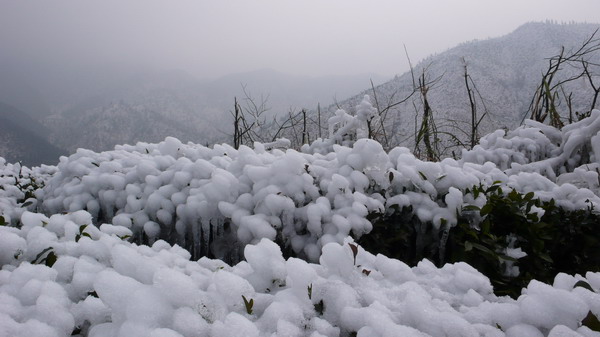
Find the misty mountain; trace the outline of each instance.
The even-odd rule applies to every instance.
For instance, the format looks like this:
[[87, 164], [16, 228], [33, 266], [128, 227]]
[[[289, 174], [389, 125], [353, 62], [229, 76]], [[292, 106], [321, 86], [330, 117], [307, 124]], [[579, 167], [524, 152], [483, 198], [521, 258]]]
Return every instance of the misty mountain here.
[[[529, 23], [502, 37], [479, 41], [471, 41], [425, 59], [414, 66], [413, 73], [408, 72], [376, 87], [376, 97], [381, 109], [409, 97], [413, 91], [413, 74], [415, 82], [424, 74], [429, 88], [427, 94], [438, 129], [465, 138], [464, 130], [468, 130], [471, 110], [464, 77], [465, 65], [472, 79], [479, 94], [475, 93], [479, 117], [487, 110], [487, 114], [480, 126], [480, 135], [504, 127], [511, 129], [519, 125], [526, 116], [533, 95], [542, 78], [542, 74], [548, 67], [548, 58], [558, 54], [564, 45], [566, 51], [580, 46], [600, 26], [592, 24], [573, 24]], [[388, 133], [392, 145], [400, 144], [411, 147], [414, 143], [415, 121], [420, 125], [420, 117], [423, 112], [420, 94], [415, 94], [404, 102], [390, 109], [386, 121], [392, 131]], [[581, 78], [565, 86], [565, 93], [572, 93], [573, 111], [589, 111], [592, 93], [586, 78]], [[356, 106], [367, 93], [375, 106], [373, 90], [367, 89], [339, 104], [353, 114]], [[565, 66], [561, 71], [562, 76], [574, 75], [579, 70]], [[594, 62], [598, 63], [600, 54], [596, 52]], [[329, 112], [335, 111], [338, 106], [329, 106]], [[564, 100], [559, 109], [567, 110]]]
[[382, 82], [381, 77], [370, 75], [348, 76], [336, 76], [317, 78], [294, 76], [269, 70], [258, 71], [229, 75], [218, 79], [207, 81], [198, 80], [182, 71], [139, 72], [106, 85], [102, 90], [97, 90], [78, 102], [60, 104], [68, 109], [43, 118], [43, 123], [52, 131], [50, 138], [56, 145], [72, 151], [81, 146], [98, 151], [112, 149], [114, 145], [141, 141], [152, 142], [160, 141], [167, 136], [174, 136], [185, 142], [210, 143], [228, 141], [232, 126], [231, 112], [235, 96], [243, 106], [251, 99], [258, 103], [265, 99], [270, 114], [282, 113], [303, 108], [315, 108], [318, 103], [331, 104], [337, 95], [346, 97], [368, 85], [371, 78], [376, 82]]
[[5, 158], [9, 162], [16, 162], [20, 161], [27, 166], [37, 166], [43, 164], [53, 164], [57, 163], [60, 156], [67, 153], [53, 145], [45, 138], [50, 133], [47, 129], [29, 115], [22, 111], [4, 103], [0, 102], [0, 156]]
[[231, 105], [232, 101], [231, 92], [240, 99], [244, 99], [244, 95], [242, 87], [246, 87], [248, 93], [255, 99], [260, 99], [261, 95], [268, 96], [268, 106], [277, 113], [286, 112], [290, 108], [314, 108], [317, 104], [326, 105], [349, 96], [369, 85], [371, 79], [376, 83], [381, 83], [386, 78], [373, 74], [366, 74], [350, 76], [329, 76], [319, 77], [297, 76], [286, 74], [270, 69], [263, 69], [249, 72], [228, 75], [203, 85], [212, 97], [219, 97], [214, 103], [221, 105]]
[[2, 67], [0, 64], [0, 101], [22, 111], [27, 111], [29, 115], [39, 118], [49, 114], [51, 109], [40, 90], [35, 87], [15, 70], [7, 67]]
[[88, 109], [76, 114], [58, 114], [50, 116], [43, 121], [53, 131], [50, 136], [51, 142], [71, 153], [79, 148], [107, 150], [118, 144], [132, 144], [140, 141], [149, 142], [158, 142], [163, 140], [168, 136], [176, 135], [184, 141], [198, 141], [195, 126], [187, 125], [185, 122], [169, 118], [143, 105], [134, 105], [121, 101]]

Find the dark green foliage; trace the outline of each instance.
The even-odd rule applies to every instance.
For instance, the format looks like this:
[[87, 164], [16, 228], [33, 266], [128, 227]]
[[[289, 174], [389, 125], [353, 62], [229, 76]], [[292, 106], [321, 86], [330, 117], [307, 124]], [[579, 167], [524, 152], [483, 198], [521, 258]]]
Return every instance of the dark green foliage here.
[[590, 310], [582, 322], [582, 325], [588, 327], [590, 330], [600, 332], [600, 321]]
[[24, 193], [23, 198], [17, 200], [18, 203], [23, 204], [20, 206], [25, 207], [29, 206], [32, 203], [26, 201], [31, 198], [35, 198], [35, 191], [44, 187], [43, 181], [38, 182], [33, 176], [29, 175], [25, 176], [22, 171], [22, 166], [19, 171], [18, 177], [15, 177], [15, 185], [18, 189]]
[[84, 236], [89, 238], [92, 239], [92, 238], [89, 233], [85, 232], [84, 233], [85, 228], [89, 225], [81, 225], [79, 228], [79, 232], [76, 236], [75, 238], [75, 242], [77, 242], [82, 238], [80, 237], [84, 237]]
[[[424, 258], [431, 260], [439, 266], [460, 261], [466, 262], [490, 278], [496, 294], [517, 297], [532, 279], [551, 284], [559, 272], [570, 274], [600, 271], [600, 235], [598, 231], [600, 215], [591, 208], [571, 211], [558, 207], [554, 200], [546, 201], [535, 199], [533, 193], [521, 194], [514, 190], [505, 191], [496, 183], [489, 187], [477, 186], [467, 192], [476, 197], [482, 194], [486, 196], [488, 202], [482, 207], [468, 206], [463, 209], [457, 225], [451, 228], [442, 225], [440, 229], [436, 229], [430, 224], [420, 222], [410, 207], [392, 210], [384, 215], [376, 215], [370, 219], [374, 226], [373, 231], [357, 240], [365, 249], [399, 259], [412, 266]], [[528, 255], [517, 259], [506, 255], [506, 248], [519, 248]], [[515, 276], [507, 271], [511, 265], [519, 267], [519, 274]], [[545, 210], [540, 220], [534, 207]]]
[[[37, 255], [35, 259], [30, 263], [35, 264], [39, 264], [44, 263], [46, 266], [51, 267], [53, 266], [57, 259], [57, 257], [53, 251], [53, 247], [48, 247], [38, 254]], [[44, 254], [49, 253], [46, 255]]]
[[372, 214], [368, 218], [374, 226], [371, 232], [360, 237], [357, 241], [363, 248], [376, 254], [380, 254], [399, 259], [410, 265], [415, 265], [420, 261], [425, 258], [435, 261], [438, 250], [439, 240], [440, 233], [429, 224], [423, 224], [413, 212], [412, 205], [401, 209], [394, 205], [387, 214]]
[[248, 301], [246, 297], [243, 294], [242, 296], [244, 303], [246, 311], [249, 315], [252, 315], [253, 311], [253, 307], [254, 301], [255, 300], [251, 299]]
[[314, 309], [317, 314], [321, 316], [324, 314], [325, 306], [323, 300], [320, 300], [318, 303], [314, 304]]

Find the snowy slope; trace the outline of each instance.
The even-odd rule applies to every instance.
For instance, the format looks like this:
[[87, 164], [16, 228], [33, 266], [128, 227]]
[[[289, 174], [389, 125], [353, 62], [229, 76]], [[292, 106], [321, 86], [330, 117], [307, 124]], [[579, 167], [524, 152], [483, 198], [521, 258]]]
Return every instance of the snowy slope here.
[[[425, 81], [431, 84], [427, 95], [438, 127], [441, 131], [447, 131], [465, 140], [463, 130], [468, 130], [470, 126], [470, 107], [464, 77], [465, 64], [478, 92], [474, 93], [480, 117], [487, 109], [488, 114], [480, 126], [479, 133], [483, 135], [499, 128], [513, 129], [520, 125], [525, 116], [534, 93], [541, 80], [542, 73], [548, 68], [548, 58], [558, 54], [564, 45], [566, 51], [579, 46], [600, 26], [596, 24], [572, 24], [528, 23], [506, 36], [486, 40], [467, 42], [443, 52], [429, 57], [414, 65], [415, 84], [425, 69]], [[395, 106], [388, 112], [387, 125], [391, 144], [413, 147], [415, 136], [415, 119], [420, 126], [420, 117], [423, 113], [420, 97], [417, 93], [404, 103]], [[413, 89], [413, 78], [411, 73], [407, 72], [375, 88], [380, 109], [409, 97]], [[591, 88], [584, 77], [565, 86], [566, 93], [573, 93], [574, 111], [589, 111], [592, 99]], [[372, 89], [366, 90], [346, 100], [340, 101], [339, 105], [353, 115], [353, 109], [361, 100], [365, 93], [375, 98]], [[562, 76], [573, 75], [575, 70], [566, 66], [561, 71]], [[600, 54], [595, 53], [593, 59], [597, 64], [600, 59]], [[337, 109], [338, 105], [329, 107], [331, 115]], [[567, 111], [564, 101], [560, 106], [561, 112]]]

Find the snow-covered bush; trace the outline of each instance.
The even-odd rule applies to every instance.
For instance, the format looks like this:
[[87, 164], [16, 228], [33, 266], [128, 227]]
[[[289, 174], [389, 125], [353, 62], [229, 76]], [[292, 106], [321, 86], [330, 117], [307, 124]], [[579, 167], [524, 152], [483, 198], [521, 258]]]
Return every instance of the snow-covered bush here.
[[482, 207], [471, 205], [463, 207], [456, 226], [436, 228], [419, 220], [410, 207], [369, 218], [373, 224], [373, 230], [357, 240], [365, 249], [399, 259], [411, 266], [426, 258], [442, 267], [445, 263], [466, 262], [490, 278], [496, 294], [519, 296], [522, 288], [534, 279], [550, 283], [559, 272], [574, 274], [597, 269], [600, 264], [600, 255], [594, 253], [600, 250], [600, 237], [597, 233], [600, 222], [600, 214], [592, 209], [568, 210], [557, 206], [554, 201], [542, 201], [534, 197], [534, 193], [521, 194], [514, 190], [504, 191], [498, 183], [486, 188], [479, 186], [468, 192], [485, 198], [486, 202]]
[[[237, 150], [227, 145], [216, 145], [210, 148], [169, 138], [160, 143], [117, 146], [115, 150], [99, 153], [81, 149], [70, 157], [63, 157], [57, 167], [57, 172], [37, 194], [41, 210], [48, 214], [86, 210], [92, 214], [96, 224], [112, 222], [132, 229], [136, 242], [153, 242], [159, 238], [178, 244], [192, 252], [193, 257], [210, 256], [237, 261], [246, 243], [255, 243], [265, 238], [277, 241], [286, 253], [316, 261], [323, 246], [331, 241], [341, 243], [348, 234], [356, 238], [371, 231], [373, 217], [408, 211], [414, 221], [410, 225], [422, 224], [422, 232], [435, 236], [456, 225], [465, 205], [481, 207], [487, 202], [485, 194], [474, 195], [474, 186], [491, 187], [496, 181], [507, 191], [511, 189], [524, 194], [532, 192], [542, 201], [554, 200], [559, 207], [574, 210], [600, 206], [598, 186], [600, 111], [594, 111], [590, 117], [560, 131], [532, 122], [506, 135], [501, 130], [484, 137], [481, 145], [464, 152], [461, 160], [445, 159], [439, 162], [421, 161], [405, 148], [394, 148], [387, 154], [380, 144], [370, 139], [360, 138], [348, 146], [331, 143], [331, 152], [267, 149], [258, 143], [252, 148], [242, 146]], [[352, 116], [351, 124], [359, 120]]]
[[[541, 175], [557, 185], [575, 186], [593, 191], [595, 195], [600, 195], [600, 110], [593, 110], [589, 117], [566, 126], [559, 130], [547, 125], [529, 120], [525, 121], [525, 125], [514, 130], [506, 132], [499, 130], [482, 138], [479, 145], [470, 151], [463, 151], [462, 161], [481, 164], [488, 162], [493, 162], [510, 176], [520, 176], [528, 178], [537, 175]], [[556, 191], [547, 191], [546, 199], [552, 198]], [[522, 184], [524, 179], [514, 179], [511, 184]], [[528, 187], [535, 190], [540, 185]]]
[[[559, 273], [550, 285], [535, 281], [530, 282], [517, 300], [494, 295], [489, 279], [465, 263], [448, 264], [439, 269], [425, 259], [412, 269], [401, 261], [369, 253], [346, 238], [343, 243], [327, 243], [317, 265], [295, 258], [284, 259], [280, 247], [266, 238], [244, 248], [245, 261], [234, 266], [205, 258], [190, 262], [190, 252], [159, 240], [151, 246], [139, 246], [119, 238], [132, 232], [127, 228], [113, 225], [84, 228], [88, 235], [76, 240], [81, 227], [91, 222], [92, 216], [84, 211], [48, 216], [26, 212], [21, 217], [22, 228], [0, 227], [0, 300], [0, 333], [7, 336], [145, 336], [179, 336], [190, 337], [213, 336], [437, 336], [594, 336], [593, 323], [600, 314], [600, 273], [571, 276]], [[57, 260], [50, 266], [37, 262], [37, 256], [51, 246]]]
[[38, 200], [34, 197], [34, 192], [43, 186], [46, 179], [55, 172], [55, 167], [47, 166], [38, 167], [33, 170], [23, 166], [19, 163], [15, 164], [6, 163], [5, 159], [0, 156], [0, 225], [9, 224], [16, 225], [18, 222], [22, 213], [27, 209], [35, 209]]

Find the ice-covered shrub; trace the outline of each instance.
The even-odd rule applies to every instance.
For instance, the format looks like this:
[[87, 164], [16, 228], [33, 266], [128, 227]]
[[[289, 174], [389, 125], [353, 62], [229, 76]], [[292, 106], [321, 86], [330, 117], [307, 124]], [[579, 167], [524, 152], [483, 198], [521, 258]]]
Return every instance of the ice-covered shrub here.
[[436, 162], [421, 161], [405, 148], [395, 148], [386, 153], [379, 143], [364, 137], [342, 146], [346, 126], [372, 115], [368, 107], [362, 107], [361, 118], [350, 116], [354, 122], [340, 114], [347, 123], [332, 132], [343, 138], [327, 143], [330, 149], [324, 152], [305, 147], [303, 151], [268, 149], [257, 143], [254, 148], [242, 146], [237, 150], [227, 145], [216, 145], [211, 148], [167, 138], [161, 143], [117, 146], [115, 150], [99, 153], [81, 149], [70, 157], [63, 157], [44, 188], [35, 192], [40, 202], [39, 209], [49, 214], [67, 211], [86, 210], [92, 214], [97, 225], [108, 222], [132, 228], [134, 241], [151, 243], [160, 238], [184, 246], [195, 258], [210, 256], [235, 261], [240, 258], [244, 245], [268, 238], [280, 244], [286, 256], [298, 256], [316, 262], [323, 246], [330, 242], [341, 242], [348, 234], [358, 238], [372, 229], [373, 223], [398, 216], [423, 236], [413, 244], [421, 251], [428, 241], [443, 248], [449, 229], [458, 224], [462, 211], [464, 205], [484, 206], [486, 194], [474, 194], [474, 187], [488, 188], [498, 181], [505, 191], [514, 190], [522, 194], [533, 192], [543, 203], [553, 199], [557, 206], [569, 210], [585, 209], [592, 205], [597, 208], [600, 204], [598, 185], [600, 112], [594, 111], [590, 117], [560, 131], [540, 124], [531, 123], [507, 134], [500, 130], [483, 138], [482, 144], [464, 153], [462, 160], [446, 159]]
[[481, 164], [491, 162], [511, 176], [523, 175], [527, 173], [539, 174], [559, 185], [570, 184], [593, 191], [597, 196], [600, 192], [600, 110], [593, 110], [589, 117], [566, 126], [559, 130], [547, 125], [529, 120], [525, 121], [525, 125], [520, 127], [515, 130], [506, 132], [499, 130], [482, 138], [479, 145], [470, 151], [463, 151], [462, 161]]
[[396, 208], [389, 212], [370, 218], [375, 229], [358, 240], [366, 249], [400, 259], [410, 265], [416, 265], [425, 257], [440, 267], [446, 263], [464, 261], [489, 277], [497, 293], [517, 297], [522, 287], [534, 279], [549, 282], [560, 272], [575, 274], [590, 271], [600, 271], [600, 255], [594, 253], [600, 250], [600, 236], [597, 228], [600, 223], [600, 214], [595, 211], [592, 204], [586, 209], [571, 210], [558, 207], [554, 200], [544, 201], [534, 197], [534, 193], [521, 194], [512, 189], [504, 190], [498, 183], [488, 187], [477, 186], [467, 190], [467, 194], [486, 200], [482, 206], [468, 205], [463, 207], [455, 226], [436, 227], [420, 220], [411, 207]]
[[[202, 259], [192, 262], [188, 251], [160, 240], [148, 247], [121, 240], [120, 235], [129, 232], [127, 228], [115, 225], [84, 228], [89, 235], [76, 240], [81, 227], [91, 221], [92, 216], [84, 211], [49, 216], [27, 212], [21, 217], [22, 228], [0, 227], [0, 297], [0, 331], [6, 336], [185, 336], [393, 336], [478, 336], [547, 335], [594, 336], [595, 323], [600, 313], [600, 273], [589, 272], [583, 275], [558, 274], [549, 284], [533, 281], [526, 285], [518, 299], [496, 296], [487, 277], [465, 263], [446, 264], [439, 269], [426, 259], [412, 267], [399, 260], [369, 253], [346, 237], [342, 244], [327, 243], [317, 265], [295, 258], [284, 258], [278, 245], [266, 238], [244, 248], [246, 261], [230, 266], [218, 260]], [[30, 263], [45, 247], [52, 247], [57, 257], [53, 266]], [[13, 250], [5, 247], [19, 248], [23, 252], [15, 259]]]
[[44, 182], [49, 176], [55, 172], [55, 168], [50, 166], [45, 165], [32, 169], [23, 166], [19, 163], [15, 164], [6, 163], [5, 159], [0, 156], [0, 225], [17, 225], [20, 217], [23, 212], [28, 209], [34, 209], [37, 205], [37, 200], [34, 195], [35, 191], [44, 186]]

